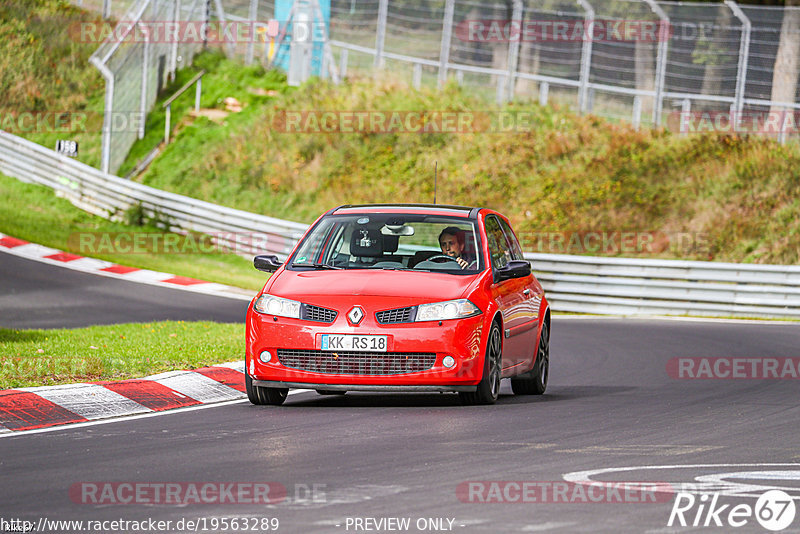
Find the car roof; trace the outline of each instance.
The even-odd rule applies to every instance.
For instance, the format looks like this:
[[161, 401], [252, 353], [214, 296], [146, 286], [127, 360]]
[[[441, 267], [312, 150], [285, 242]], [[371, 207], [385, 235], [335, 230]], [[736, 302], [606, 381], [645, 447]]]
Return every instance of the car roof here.
[[343, 205], [331, 210], [326, 214], [358, 214], [381, 213], [403, 213], [416, 214], [443, 215], [461, 217], [472, 219], [477, 219], [477, 214], [482, 208], [453, 205], [415, 204], [363, 204], [359, 205]]

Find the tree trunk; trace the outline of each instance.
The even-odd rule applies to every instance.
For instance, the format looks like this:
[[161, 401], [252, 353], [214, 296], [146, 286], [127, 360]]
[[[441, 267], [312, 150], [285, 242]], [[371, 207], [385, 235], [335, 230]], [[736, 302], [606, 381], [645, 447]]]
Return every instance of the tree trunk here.
[[[786, 0], [786, 8], [784, 12], [783, 21], [781, 29], [780, 40], [774, 66], [773, 73], [771, 100], [777, 102], [794, 102], [797, 86], [800, 49], [800, 11], [797, 7], [791, 8], [789, 6], [800, 6], [800, 0]], [[770, 113], [783, 111], [782, 106], [772, 106]]]

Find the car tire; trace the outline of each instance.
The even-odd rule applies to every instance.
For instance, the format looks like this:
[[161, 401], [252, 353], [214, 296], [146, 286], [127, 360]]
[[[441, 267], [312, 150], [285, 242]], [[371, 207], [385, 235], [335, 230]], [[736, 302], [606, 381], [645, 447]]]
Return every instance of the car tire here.
[[333, 390], [317, 389], [316, 392], [320, 395], [326, 396], [329, 395], [345, 395], [346, 391]]
[[538, 346], [536, 359], [532, 370], [517, 377], [511, 378], [511, 385], [513, 393], [517, 395], [540, 395], [544, 393], [547, 387], [549, 371], [549, 328], [548, 323], [544, 322]]
[[249, 374], [245, 371], [245, 381], [247, 396], [251, 403], [255, 405], [282, 405], [288, 394], [288, 388], [275, 388], [256, 386], [252, 383], [252, 379]]
[[475, 392], [460, 392], [459, 394], [462, 404], [469, 405], [490, 405], [495, 403], [499, 397], [499, 393], [501, 377], [501, 365], [502, 345], [500, 329], [498, 323], [492, 323], [488, 338], [484, 362], [483, 376]]

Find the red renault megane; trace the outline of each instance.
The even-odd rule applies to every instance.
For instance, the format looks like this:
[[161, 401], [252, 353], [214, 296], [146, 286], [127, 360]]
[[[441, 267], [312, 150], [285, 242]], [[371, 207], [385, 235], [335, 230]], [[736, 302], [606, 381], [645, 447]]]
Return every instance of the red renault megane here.
[[338, 207], [322, 215], [309, 229], [282, 265], [276, 256], [256, 256], [255, 268], [274, 273], [248, 308], [246, 323], [246, 390], [252, 404], [283, 404], [289, 388], [311, 388], [322, 394], [343, 394], [347, 391], [416, 391], [457, 392], [465, 404], [491, 404], [497, 401], [501, 378], [510, 378], [514, 394], [543, 394], [548, 380], [550, 311], [542, 287], [533, 275], [506, 217], [490, 209], [435, 205], [359, 205]]

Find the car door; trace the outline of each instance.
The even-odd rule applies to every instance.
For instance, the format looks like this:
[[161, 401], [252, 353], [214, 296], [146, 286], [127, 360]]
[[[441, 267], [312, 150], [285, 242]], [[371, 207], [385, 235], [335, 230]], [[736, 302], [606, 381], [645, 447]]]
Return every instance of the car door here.
[[[538, 305], [536, 308], [537, 289], [533, 276], [511, 279], [493, 283], [492, 292], [503, 317], [503, 369], [509, 371], [504, 374], [515, 374], [516, 367], [529, 367], [535, 349], [538, 321]], [[515, 235], [505, 220], [490, 213], [486, 218], [485, 226], [493, 273], [508, 264], [512, 260], [524, 260], [521, 249]]]

